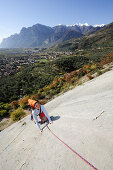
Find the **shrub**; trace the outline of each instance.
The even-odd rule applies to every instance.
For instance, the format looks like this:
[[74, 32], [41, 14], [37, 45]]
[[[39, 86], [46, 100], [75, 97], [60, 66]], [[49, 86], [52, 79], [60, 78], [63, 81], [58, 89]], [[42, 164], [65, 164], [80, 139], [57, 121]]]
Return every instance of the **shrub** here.
[[27, 108], [28, 106], [28, 99], [30, 98], [26, 97], [23, 97], [25, 98], [20, 99], [19, 103], [22, 108]]
[[100, 70], [98, 70], [97, 73], [98, 76], [102, 74], [102, 71]]
[[50, 89], [52, 90], [49, 90], [49, 94], [48, 94], [50, 98], [54, 96], [54, 90]]
[[88, 64], [86, 65], [84, 65], [83, 70], [87, 73], [91, 72], [90, 71], [90, 65]]
[[40, 96], [40, 95], [41, 94], [38, 93], [34, 94], [31, 98], [34, 100], [39, 100]]
[[[71, 84], [69, 82], [66, 82], [65, 86], [64, 84], [64, 92], [66, 89], [66, 92], [69, 88]], [[62, 89], [62, 88], [61, 87], [61, 89]]]
[[9, 112], [11, 108], [10, 104], [6, 103], [4, 105], [5, 111], [6, 109], [8, 113]]
[[3, 117], [7, 115], [7, 110], [0, 110], [0, 117]]
[[6, 103], [0, 103], [0, 117], [5, 117], [3, 116], [9, 115], [9, 113], [11, 109], [10, 104]]
[[89, 79], [90, 80], [94, 78], [89, 72], [87, 75], [87, 76]]
[[19, 108], [12, 112], [10, 116], [13, 121], [17, 121], [24, 117], [25, 116], [25, 112], [24, 111], [20, 106]]
[[47, 99], [43, 98], [45, 99], [43, 99], [39, 101], [41, 105], [43, 105], [47, 103]]
[[89, 69], [90, 67], [90, 65], [88, 63], [86, 66], [85, 64], [83, 68], [85, 69]]
[[113, 61], [113, 51], [111, 51], [111, 53], [106, 56], [103, 57], [99, 64], [100, 67], [103, 67], [103, 65], [107, 64]]
[[54, 94], [56, 95], [61, 92], [61, 87], [56, 89], [55, 88]]
[[97, 64], [92, 64], [91, 66], [91, 70], [96, 70], [97, 68]]
[[51, 88], [48, 86], [47, 86], [43, 88], [43, 91], [46, 92]]
[[67, 73], [64, 75], [64, 79], [66, 82], [70, 82], [71, 78], [71, 74]]
[[74, 72], [73, 70], [70, 74], [72, 78], [73, 77], [77, 76], [77, 73], [75, 69]]
[[10, 104], [13, 109], [17, 109], [19, 105], [19, 102], [16, 100], [15, 100], [10, 103]]
[[79, 79], [80, 78], [86, 74], [85, 70], [81, 69], [79, 69], [78, 74]]
[[78, 77], [73, 77], [70, 82], [71, 82], [72, 85], [76, 84], [76, 83], [78, 79]]
[[46, 94], [45, 92], [41, 92], [40, 95], [39, 100], [40, 98], [40, 100], [45, 98]]

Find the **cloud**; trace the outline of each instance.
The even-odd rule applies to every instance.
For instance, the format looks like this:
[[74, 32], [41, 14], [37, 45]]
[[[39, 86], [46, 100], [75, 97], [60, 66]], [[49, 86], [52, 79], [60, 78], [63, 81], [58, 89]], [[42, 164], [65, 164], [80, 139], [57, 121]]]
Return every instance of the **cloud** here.
[[0, 37], [0, 43], [1, 43], [4, 37]]

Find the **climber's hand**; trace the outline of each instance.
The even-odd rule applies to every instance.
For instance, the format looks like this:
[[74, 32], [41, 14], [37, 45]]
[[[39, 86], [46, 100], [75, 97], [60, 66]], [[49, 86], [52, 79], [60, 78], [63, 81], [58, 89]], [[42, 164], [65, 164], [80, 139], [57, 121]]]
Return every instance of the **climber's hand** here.
[[50, 124], [53, 124], [53, 121], [50, 121]]

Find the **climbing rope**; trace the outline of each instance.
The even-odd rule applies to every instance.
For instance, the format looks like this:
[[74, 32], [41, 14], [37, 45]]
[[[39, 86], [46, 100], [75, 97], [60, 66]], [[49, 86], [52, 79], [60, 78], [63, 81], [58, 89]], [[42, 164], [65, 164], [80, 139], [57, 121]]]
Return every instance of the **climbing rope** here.
[[47, 125], [48, 130], [60, 141], [67, 147], [75, 154], [85, 162], [91, 167], [96, 170], [98, 169], [95, 167], [85, 159], [75, 151], [69, 146], [58, 137], [52, 132], [48, 126]]

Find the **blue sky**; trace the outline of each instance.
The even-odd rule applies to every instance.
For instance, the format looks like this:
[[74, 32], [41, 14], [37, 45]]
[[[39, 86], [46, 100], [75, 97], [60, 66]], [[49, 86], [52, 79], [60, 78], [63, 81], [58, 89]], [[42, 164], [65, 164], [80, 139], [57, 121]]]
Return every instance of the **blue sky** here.
[[70, 25], [72, 25], [78, 23], [88, 23], [89, 25], [93, 25], [97, 24], [99, 25], [104, 24], [108, 24], [112, 22], [113, 22], [113, 0], [0, 0], [0, 41], [5, 37], [7, 37], [15, 33], [19, 33], [22, 27], [28, 27], [38, 23], [49, 26], [55, 26], [59, 24]]

